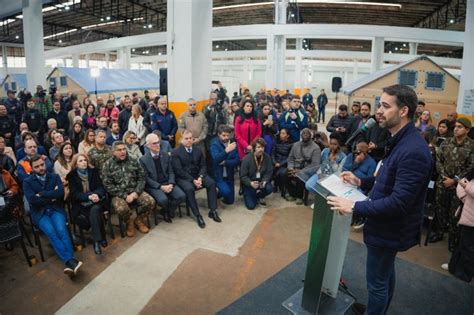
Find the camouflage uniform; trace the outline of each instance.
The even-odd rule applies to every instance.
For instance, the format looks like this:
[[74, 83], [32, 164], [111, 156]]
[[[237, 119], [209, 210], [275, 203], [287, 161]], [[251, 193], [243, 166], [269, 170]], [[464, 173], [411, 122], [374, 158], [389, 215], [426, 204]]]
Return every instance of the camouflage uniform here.
[[[144, 191], [145, 183], [145, 172], [137, 160], [132, 159], [128, 157], [123, 161], [120, 161], [113, 157], [106, 161], [101, 172], [101, 176], [104, 186], [112, 198], [111, 202], [113, 207], [118, 214], [126, 223], [130, 218], [130, 206], [137, 208], [137, 212], [141, 215], [145, 215], [152, 211], [155, 206], [155, 202], [154, 198]], [[131, 205], [127, 204], [126, 197], [135, 191], [139, 196]]]
[[100, 150], [95, 147], [94, 147], [88, 152], [88, 156], [91, 166], [101, 171], [105, 163], [108, 159], [112, 157], [112, 152], [110, 146], [106, 145], [102, 150]]
[[452, 179], [456, 176], [462, 179], [469, 173], [474, 164], [474, 141], [468, 137], [460, 144], [457, 143], [455, 137], [445, 140], [436, 151], [436, 169], [439, 175], [436, 185], [435, 208], [435, 228], [440, 232], [448, 231], [448, 239], [450, 251], [456, 245], [457, 225], [457, 220], [454, 215], [456, 210], [459, 206], [460, 202], [456, 194], [456, 185], [446, 188], [444, 187], [443, 182], [444, 175]]

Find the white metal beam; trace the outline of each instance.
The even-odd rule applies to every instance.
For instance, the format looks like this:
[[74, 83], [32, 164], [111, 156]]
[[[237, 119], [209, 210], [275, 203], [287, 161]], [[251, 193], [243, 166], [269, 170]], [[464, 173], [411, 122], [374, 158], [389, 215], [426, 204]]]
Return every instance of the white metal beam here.
[[[289, 38], [322, 38], [345, 39], [357, 39], [370, 40], [375, 37], [384, 37], [386, 41], [412, 42], [456, 46], [462, 47], [464, 42], [464, 32], [415, 28], [405, 27], [341, 24], [291, 24], [281, 25], [265, 24], [263, 25], [244, 25], [238, 26], [216, 27], [212, 28], [212, 37], [213, 41], [234, 40], [265, 39], [270, 35], [283, 35]], [[45, 52], [46, 59], [68, 56], [74, 53], [88, 53], [115, 50], [125, 46], [132, 47], [142, 47], [158, 45], [166, 45], [166, 32], [159, 32], [111, 39], [77, 45], [53, 49]]]

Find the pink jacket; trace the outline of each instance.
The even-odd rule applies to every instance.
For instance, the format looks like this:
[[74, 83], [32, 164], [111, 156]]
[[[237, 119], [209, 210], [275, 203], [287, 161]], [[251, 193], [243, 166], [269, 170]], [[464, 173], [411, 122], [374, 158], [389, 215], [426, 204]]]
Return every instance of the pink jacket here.
[[235, 119], [234, 128], [234, 135], [237, 143], [237, 147], [240, 160], [246, 155], [245, 150], [252, 142], [256, 137], [261, 137], [262, 133], [261, 125], [258, 119], [256, 123], [252, 118], [243, 119], [245, 120], [241, 123], [240, 122], [242, 118], [240, 116]]
[[117, 107], [115, 105], [112, 109], [110, 116], [108, 115], [108, 111], [106, 107], [101, 108], [100, 112], [100, 116], [104, 116], [108, 118], [110, 124], [113, 121], [117, 121], [119, 116], [119, 111]]
[[468, 226], [474, 227], [474, 180], [472, 180], [467, 184], [466, 188], [462, 188], [458, 183], [457, 188], [457, 195], [461, 200], [464, 204], [461, 216], [458, 224]]

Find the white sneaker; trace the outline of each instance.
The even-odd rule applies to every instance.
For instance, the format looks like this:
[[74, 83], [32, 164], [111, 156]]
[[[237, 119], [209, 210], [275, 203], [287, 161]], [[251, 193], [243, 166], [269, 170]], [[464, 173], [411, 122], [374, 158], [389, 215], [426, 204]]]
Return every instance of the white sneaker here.
[[441, 268], [444, 270], [448, 271], [449, 270], [449, 266], [448, 263], [445, 263], [441, 265]]
[[313, 209], [314, 209], [315, 203], [311, 204], [310, 208]]

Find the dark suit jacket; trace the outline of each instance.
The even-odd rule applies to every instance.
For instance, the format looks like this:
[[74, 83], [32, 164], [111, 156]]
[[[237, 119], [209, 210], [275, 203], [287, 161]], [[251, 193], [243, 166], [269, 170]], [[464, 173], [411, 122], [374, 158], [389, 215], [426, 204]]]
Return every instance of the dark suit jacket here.
[[88, 170], [89, 192], [84, 194], [82, 183], [77, 171], [72, 171], [66, 176], [67, 182], [68, 180], [70, 190], [69, 197], [72, 203], [72, 210], [73, 218], [80, 214], [80, 211], [82, 207], [81, 202], [89, 202], [89, 196], [92, 194], [97, 194], [101, 199], [105, 197], [106, 191], [101, 180], [100, 175], [98, 170], [89, 168]]
[[173, 151], [172, 156], [172, 163], [176, 179], [186, 180], [191, 182], [201, 176], [203, 177], [207, 175], [206, 168], [206, 161], [202, 151], [199, 147], [193, 146], [192, 154], [189, 154], [186, 150], [183, 145], [181, 145]]
[[[150, 151], [140, 158], [140, 163], [145, 171], [146, 175], [146, 184], [145, 189], [160, 189], [161, 184], [156, 180], [158, 180], [154, 160]], [[160, 162], [164, 173], [168, 178], [168, 184], [172, 184], [175, 185], [175, 176], [171, 162], [171, 157], [169, 153], [163, 152], [160, 151]]]
[[[43, 183], [34, 175], [28, 177], [23, 181], [23, 188], [24, 194], [30, 205], [31, 216], [34, 223], [37, 225], [47, 208], [52, 210], [64, 213], [63, 205], [64, 187], [58, 174], [46, 172], [46, 181]], [[36, 195], [40, 193], [40, 197]]]

